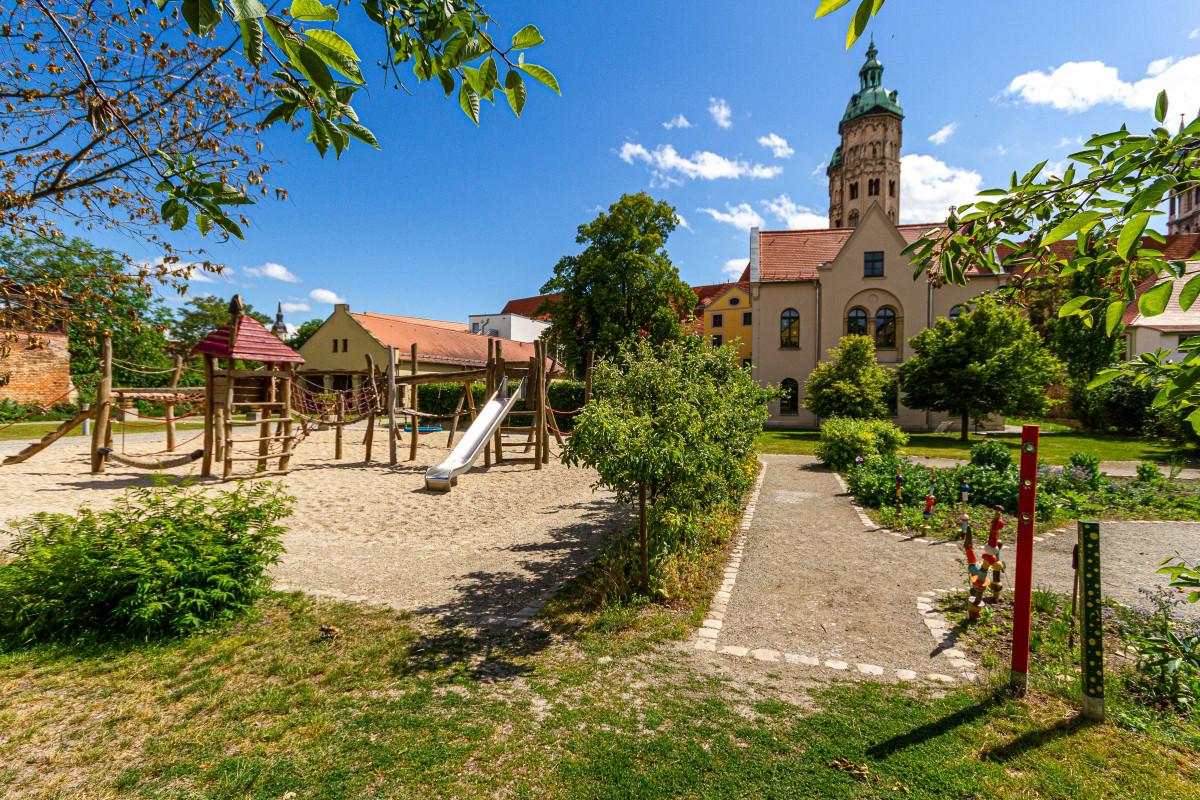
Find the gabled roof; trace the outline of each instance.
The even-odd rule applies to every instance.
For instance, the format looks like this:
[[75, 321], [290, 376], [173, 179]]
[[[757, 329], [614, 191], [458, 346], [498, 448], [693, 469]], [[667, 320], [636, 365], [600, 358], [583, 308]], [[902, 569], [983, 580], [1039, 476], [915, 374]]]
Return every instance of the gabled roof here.
[[[241, 314], [232, 323], [222, 326], [199, 342], [192, 348], [192, 352], [205, 354], [213, 356], [268, 363], [282, 363], [301, 364], [305, 361], [296, 351], [282, 342], [259, 322], [249, 315]], [[235, 326], [232, 352], [229, 345], [231, 325]]]
[[[817, 229], [781, 231], [761, 231], [759, 235], [759, 277], [761, 282], [776, 281], [795, 281], [816, 280], [819, 276], [818, 267], [835, 260], [854, 233], [856, 228], [827, 228]], [[933, 229], [942, 227], [941, 223], [920, 223], [894, 226], [906, 244], [911, 244]]]
[[561, 293], [554, 293], [549, 295], [541, 295], [511, 300], [501, 310], [500, 314], [514, 314], [533, 319], [548, 321], [549, 317], [545, 314], [535, 316], [536, 311], [543, 301], [548, 300], [555, 303], [562, 297]]
[[[401, 359], [407, 358], [414, 342], [417, 346], [418, 362], [461, 366], [465, 368], [483, 366], [487, 363], [488, 337], [470, 333], [460, 328], [448, 327], [449, 323], [427, 320], [416, 321], [412, 318], [373, 313], [349, 313], [372, 336], [383, 345], [395, 347]], [[491, 337], [503, 343], [503, 357], [510, 362], [527, 361], [535, 355], [533, 343]]]
[[[1200, 331], [1200, 304], [1195, 304], [1184, 312], [1178, 303], [1183, 282], [1178, 280], [1163, 314], [1148, 317], [1141, 314], [1135, 301], [1127, 307], [1122, 321], [1127, 326], [1143, 327], [1161, 331]], [[1158, 282], [1157, 277], [1151, 275], [1138, 284], [1136, 294], [1137, 299]], [[1184, 278], [1189, 278], [1200, 274], [1200, 261], [1190, 261], [1187, 265]]]
[[385, 318], [389, 320], [401, 321], [459, 331], [469, 331], [469, 325], [463, 322], [447, 321], [413, 317], [407, 316], [379, 314], [372, 312], [363, 312], [360, 314], [355, 314], [355, 316], [375, 316]]
[[692, 289], [695, 294], [697, 299], [696, 308], [698, 312], [715, 300], [727, 290], [732, 284], [727, 282], [725, 283], [693, 286]]

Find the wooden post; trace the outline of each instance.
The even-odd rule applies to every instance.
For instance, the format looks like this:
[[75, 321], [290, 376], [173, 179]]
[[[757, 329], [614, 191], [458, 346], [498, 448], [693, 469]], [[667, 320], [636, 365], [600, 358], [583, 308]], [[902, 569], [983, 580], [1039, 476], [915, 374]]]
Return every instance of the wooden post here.
[[282, 449], [277, 469], [282, 472], [289, 468], [293, 442], [293, 423], [291, 403], [292, 399], [291, 394], [292, 384], [296, 377], [295, 365], [291, 364], [288, 368], [288, 375], [282, 386], [283, 424], [283, 432]]
[[470, 382], [464, 382], [464, 394], [460, 396], [456, 405], [455, 415], [451, 420], [449, 426], [449, 433], [447, 443], [447, 448], [452, 450], [455, 435], [459, 420], [459, 415], [463, 408], [465, 400], [465, 393], [469, 390]]
[[[267, 458], [269, 451], [271, 431], [271, 409], [269, 405], [261, 410], [261, 419], [259, 427], [260, 436], [259, 447], [259, 454], [260, 458], [257, 464], [257, 471], [266, 471], [268, 465]], [[273, 404], [277, 399], [277, 393], [276, 378], [269, 378], [267, 402]], [[265, 364], [268, 371], [273, 369], [272, 364]]]
[[109, 431], [112, 382], [112, 346], [111, 333], [106, 330], [103, 334], [101, 349], [101, 375], [97, 388], [96, 404], [98, 409], [92, 437], [91, 468], [92, 473], [104, 473], [105, 461], [99, 451], [102, 446], [107, 446], [106, 437], [111, 435]]
[[[224, 409], [224, 456], [223, 479], [227, 479], [232, 475], [234, 454], [233, 439], [233, 418], [235, 374], [235, 359], [230, 357], [226, 359], [226, 385]], [[233, 339], [231, 335], [230, 352], [232, 352]], [[230, 331], [232, 335], [234, 327], [231, 323]]]
[[549, 463], [549, 426], [550, 416], [548, 396], [549, 374], [548, 376], [546, 346], [544, 341], [538, 340], [540, 350], [538, 363], [539, 379], [539, 395], [538, 399], [540, 410], [540, 432], [542, 440], [541, 458], [544, 465]]
[[339, 392], [336, 402], [335, 449], [335, 460], [341, 460], [343, 456], [344, 402], [344, 396]]
[[201, 473], [203, 477], [210, 477], [215, 445], [214, 426], [214, 411], [213, 372], [212, 357], [206, 353], [203, 357], [204, 373], [204, 404], [204, 427], [203, 448], [204, 452]]
[[592, 388], [592, 374], [594, 363], [594, 356], [595, 354], [593, 350], [588, 350], [585, 360], [585, 377], [584, 404], [586, 405], [590, 400]]
[[[494, 389], [494, 339], [488, 338], [488, 349], [487, 364], [485, 378], [485, 404], [489, 400]], [[492, 462], [492, 443], [490, 439], [485, 445], [484, 455], [485, 459], [485, 468], [490, 467]]]
[[389, 434], [389, 461], [392, 466], [396, 465], [398, 461], [397, 450], [397, 430], [395, 410], [396, 406], [396, 371], [395, 348], [389, 345], [387, 349], [388, 355], [387, 378], [387, 395]]
[[639, 486], [639, 539], [641, 578], [643, 590], [649, 592], [648, 542], [647, 519], [647, 493], [645, 483], [641, 482]]
[[1080, 520], [1077, 524], [1081, 607], [1081, 639], [1080, 662], [1082, 670], [1082, 714], [1085, 719], [1102, 722], [1105, 716], [1104, 699], [1104, 656], [1100, 551], [1100, 526], [1098, 522]]
[[[174, 451], [176, 447], [176, 432], [174, 416], [174, 402], [168, 402], [165, 407], [167, 447], [168, 451]], [[183, 357], [177, 354], [173, 358], [174, 367], [168, 388], [177, 388], [180, 380], [183, 367]]]
[[1022, 440], [1018, 492], [1018, 510], [1013, 620], [1013, 634], [1011, 654], [1010, 686], [1017, 692], [1024, 693], [1027, 683], [1030, 635], [1032, 576], [1032, 555], [1036, 506], [1036, 494], [1039, 426], [1026, 424], [1022, 429]]
[[[493, 392], [498, 389], [505, 376], [505, 363], [502, 350], [502, 341], [496, 339], [495, 346], [495, 356], [494, 383]], [[498, 464], [502, 462], [503, 458], [501, 425], [497, 425], [494, 436], [495, 456], [495, 462]]]
[[[417, 459], [419, 429], [419, 419], [414, 413], [411, 417], [411, 431], [409, 460], [413, 461]], [[411, 366], [410, 373], [415, 376], [418, 371], [418, 354], [417, 345], [414, 341], [411, 346]], [[418, 386], [414, 381], [411, 385], [411, 408], [414, 412], [418, 410]]]
[[[373, 408], [368, 414], [366, 434], [364, 438], [365, 452], [364, 461], [369, 464], [372, 459], [372, 451], [376, 412]], [[365, 356], [367, 367], [367, 377], [360, 389], [363, 393], [365, 399], [367, 382], [369, 381], [377, 403], [379, 395], [375, 379], [376, 371], [372, 356], [368, 352]]]

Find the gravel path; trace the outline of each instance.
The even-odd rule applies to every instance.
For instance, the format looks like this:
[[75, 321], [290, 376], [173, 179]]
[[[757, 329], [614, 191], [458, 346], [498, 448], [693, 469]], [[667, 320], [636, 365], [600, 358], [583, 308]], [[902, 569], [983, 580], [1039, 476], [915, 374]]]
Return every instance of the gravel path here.
[[808, 456], [765, 455], [766, 473], [737, 578], [719, 636], [718, 645], [782, 651], [825, 661], [874, 664], [888, 670], [910, 670], [920, 674], [953, 672], [915, 603], [919, 593], [958, 585], [962, 571], [960, 551], [951, 544], [930, 545], [922, 541], [901, 542], [890, 536], [867, 530], [833, 474]]

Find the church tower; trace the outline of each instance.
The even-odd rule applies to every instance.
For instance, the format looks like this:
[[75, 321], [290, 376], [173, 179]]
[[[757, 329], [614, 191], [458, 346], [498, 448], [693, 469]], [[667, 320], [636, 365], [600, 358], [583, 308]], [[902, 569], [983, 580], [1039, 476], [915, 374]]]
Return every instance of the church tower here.
[[278, 339], [285, 340], [287, 337], [287, 326], [284, 321], [282, 309], [280, 300], [277, 310], [276, 320], [270, 330]]
[[829, 222], [831, 228], [855, 227], [872, 203], [877, 201], [894, 224], [899, 222], [900, 164], [903, 112], [898, 102], [896, 91], [888, 91], [882, 87], [883, 66], [876, 58], [878, 52], [872, 41], [866, 54], [867, 60], [860, 70], [860, 90], [851, 97], [839, 126], [841, 145], [836, 148], [827, 170], [830, 197]]
[[[1168, 234], [1181, 234], [1200, 233], [1200, 184], [1186, 184], [1169, 193]], [[1180, 130], [1183, 129], [1184, 122], [1181, 114]]]

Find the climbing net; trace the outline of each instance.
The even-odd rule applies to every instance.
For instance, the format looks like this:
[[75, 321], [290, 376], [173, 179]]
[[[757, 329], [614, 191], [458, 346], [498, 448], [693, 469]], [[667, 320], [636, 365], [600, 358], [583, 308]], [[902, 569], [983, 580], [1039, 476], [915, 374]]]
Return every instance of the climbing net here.
[[355, 389], [315, 391], [301, 382], [292, 382], [292, 408], [306, 425], [336, 420], [341, 424], [351, 424], [382, 412], [384, 403], [375, 381], [368, 379]]

